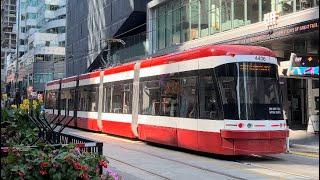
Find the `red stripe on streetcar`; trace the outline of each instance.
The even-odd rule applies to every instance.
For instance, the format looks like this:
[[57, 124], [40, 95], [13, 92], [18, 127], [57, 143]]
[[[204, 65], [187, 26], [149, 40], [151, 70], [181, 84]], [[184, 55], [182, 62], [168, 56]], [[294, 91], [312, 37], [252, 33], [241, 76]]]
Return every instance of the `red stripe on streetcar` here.
[[97, 71], [89, 73], [79, 76], [79, 80], [83, 80], [93, 78], [99, 77], [100, 75], [100, 71]]
[[48, 83], [47, 82], [47, 86], [53, 86], [51, 85], [59, 84], [60, 80], [54, 80], [56, 81], [52, 81]]
[[270, 126], [272, 127], [279, 127], [281, 125], [275, 124], [273, 125]]
[[134, 70], [135, 63], [127, 63], [129, 64], [124, 64], [120, 66], [109, 68], [104, 71], [104, 75], [116, 74], [118, 73], [125, 72], [129, 71]]
[[78, 80], [77, 79], [77, 77], [75, 76], [67, 78], [66, 78], [62, 80], [62, 83], [66, 83], [74, 81]]

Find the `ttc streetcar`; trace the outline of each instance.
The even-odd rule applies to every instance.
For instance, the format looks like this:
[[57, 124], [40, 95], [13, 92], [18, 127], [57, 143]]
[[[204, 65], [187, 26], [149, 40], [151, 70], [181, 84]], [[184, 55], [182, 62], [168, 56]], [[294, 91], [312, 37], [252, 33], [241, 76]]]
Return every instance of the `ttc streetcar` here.
[[147, 141], [199, 151], [218, 154], [229, 155], [273, 154], [286, 152], [286, 139], [290, 133], [283, 115], [279, 80], [275, 55], [271, 50], [262, 47], [235, 45], [213, 45], [138, 61], [89, 73], [49, 82], [46, 86], [45, 99], [46, 116], [58, 122], [64, 123], [71, 127], [78, 128]]

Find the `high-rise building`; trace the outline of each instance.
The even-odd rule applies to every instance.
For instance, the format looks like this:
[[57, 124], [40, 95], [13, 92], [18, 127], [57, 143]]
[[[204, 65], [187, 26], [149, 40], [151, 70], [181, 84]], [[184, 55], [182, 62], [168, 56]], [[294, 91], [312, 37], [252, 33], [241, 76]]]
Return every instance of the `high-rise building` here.
[[122, 63], [129, 58], [134, 58], [146, 54], [146, 9], [148, 0], [68, 0], [67, 5], [67, 29], [66, 52], [66, 76], [71, 76], [84, 73], [89, 69], [94, 69], [103, 66], [104, 61], [110, 66], [112, 62], [107, 62], [107, 58], [108, 50], [106, 40], [115, 39], [120, 39], [126, 43], [124, 44], [113, 42], [111, 47], [113, 63], [114, 62], [118, 63], [120, 59]]
[[[213, 44], [241, 44], [258, 45], [270, 48], [275, 52], [280, 64], [291, 59], [292, 68], [281, 68], [285, 71], [279, 73], [281, 80], [281, 86], [283, 94], [285, 116], [288, 124], [293, 129], [306, 129], [309, 119], [319, 118], [319, 9], [319, 0], [152, 0], [148, 5], [147, 26], [149, 45], [148, 51], [149, 55], [161, 54], [186, 50], [192, 48]], [[292, 53], [297, 54], [293, 60]], [[287, 69], [291, 72], [286, 73]]]
[[64, 77], [65, 72], [64, 58], [65, 60], [65, 37], [66, 15], [66, 0], [18, 0], [18, 9], [19, 11], [17, 20], [18, 42], [19, 61], [18, 62], [18, 77], [19, 87], [24, 93], [28, 86], [33, 86], [34, 91], [40, 92], [44, 91], [45, 85], [48, 81]]
[[8, 64], [7, 65], [6, 59], [9, 54], [13, 54], [15, 53], [16, 45], [16, 35], [14, 31], [14, 26], [16, 22], [16, 0], [2, 0], [1, 3], [1, 92], [5, 92], [5, 88], [6, 68]]

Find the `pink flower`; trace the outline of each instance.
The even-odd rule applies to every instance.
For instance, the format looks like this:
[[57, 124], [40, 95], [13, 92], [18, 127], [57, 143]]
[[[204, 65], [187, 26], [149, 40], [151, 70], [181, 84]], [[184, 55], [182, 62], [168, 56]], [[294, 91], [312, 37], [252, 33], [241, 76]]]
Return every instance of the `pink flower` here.
[[88, 169], [88, 167], [86, 166], [82, 166], [81, 169], [85, 171], [89, 170]]
[[103, 160], [102, 159], [99, 163], [99, 165], [105, 168], [109, 167], [108, 166], [107, 162]]
[[87, 180], [89, 179], [89, 175], [86, 173], [84, 173], [80, 175], [80, 178]]
[[74, 164], [73, 162], [73, 167], [78, 170], [81, 170], [82, 168], [81, 164], [79, 162], [75, 162]]
[[44, 170], [40, 170], [39, 173], [42, 175], [46, 175], [48, 173]]
[[25, 175], [23, 172], [19, 171], [18, 173], [20, 177], [26, 176]]

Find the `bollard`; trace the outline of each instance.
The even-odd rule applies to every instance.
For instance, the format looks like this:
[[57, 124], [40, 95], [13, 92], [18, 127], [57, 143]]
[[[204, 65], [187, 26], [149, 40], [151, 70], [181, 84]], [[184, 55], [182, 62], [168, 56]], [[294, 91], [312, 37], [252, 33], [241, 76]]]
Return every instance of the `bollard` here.
[[287, 137], [286, 140], [286, 149], [287, 147], [286, 151], [288, 154], [290, 145], [289, 141], [289, 137]]

